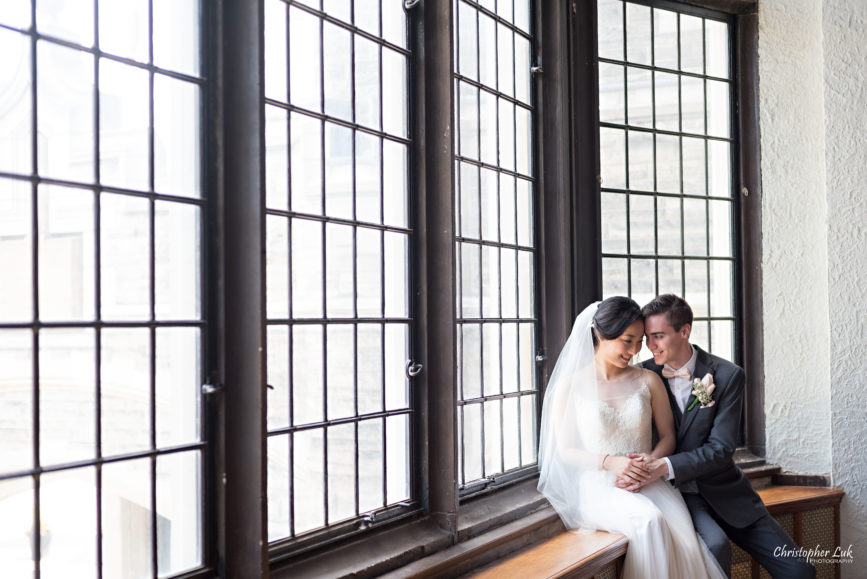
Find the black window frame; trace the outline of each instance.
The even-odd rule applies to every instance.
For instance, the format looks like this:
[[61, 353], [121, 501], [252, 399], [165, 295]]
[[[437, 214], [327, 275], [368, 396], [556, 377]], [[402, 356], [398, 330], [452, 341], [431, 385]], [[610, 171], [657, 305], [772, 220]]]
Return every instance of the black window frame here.
[[[546, 502], [536, 493], [533, 473], [462, 501], [458, 491], [455, 368], [453, 68], [452, 2], [408, 2], [410, 51], [410, 127], [416, 143], [410, 149], [410, 223], [417, 241], [410, 246], [410, 266], [415, 292], [410, 310], [417, 322], [411, 331], [412, 357], [424, 363], [424, 371], [413, 380], [412, 481], [420, 504], [395, 518], [355, 533], [318, 537], [316, 542], [269, 548], [267, 537], [267, 473], [265, 263], [263, 2], [202, 1], [203, 130], [203, 272], [204, 378], [208, 386], [203, 404], [205, 465], [203, 551], [205, 571], [227, 576], [289, 576], [302, 571], [351, 570], [379, 573], [517, 519]], [[578, 310], [601, 296], [601, 271], [595, 1], [574, 0], [549, 6], [535, 1], [532, 14], [537, 71], [532, 88], [535, 103], [533, 156], [536, 175], [536, 274], [540, 386], [545, 384]], [[733, 45], [739, 139], [739, 195], [741, 268], [739, 273], [742, 364], [747, 372], [745, 445], [756, 455], [765, 455], [762, 366], [761, 219], [757, 78], [757, 4], [755, 0], [691, 0], [677, 6], [680, 11], [692, 6], [733, 15], [735, 30]], [[536, 413], [541, 414], [542, 387]]]
[[[534, 476], [461, 502], [457, 488], [455, 378], [454, 215], [450, 204], [438, 201], [454, 197], [451, 3], [424, 3], [410, 9], [410, 111], [412, 131], [419, 144], [410, 150], [411, 223], [420, 242], [413, 245], [411, 262], [416, 285], [414, 313], [418, 323], [413, 333], [413, 357], [425, 364], [425, 371], [412, 383], [418, 416], [414, 426], [414, 483], [420, 491], [421, 508], [399, 520], [368, 529], [363, 535], [327, 538], [298, 550], [264, 552], [259, 541], [267, 536], [261, 496], [265, 454], [255, 441], [265, 439], [262, 415], [263, 388], [248, 393], [248, 426], [255, 426], [260, 437], [244, 444], [227, 425], [222, 435], [226, 445], [226, 466], [238, 473], [228, 456], [245, 454], [248, 466], [260, 465], [261, 479], [223, 492], [225, 556], [235, 570], [246, 564], [260, 572], [269, 564], [275, 578], [305, 571], [364, 570], [371, 573], [387, 571], [420, 556], [419, 551], [432, 552], [519, 517], [545, 503], [535, 492]], [[535, 51], [545, 62], [533, 88], [537, 105], [534, 150], [538, 179], [536, 234], [540, 258], [537, 264], [538, 313], [542, 326], [538, 347], [543, 358], [541, 384], [545, 382], [568, 335], [575, 312], [601, 295], [599, 228], [598, 139], [595, 50], [595, 2], [574, 2], [549, 10], [534, 9]], [[741, 199], [744, 286], [760, 287], [761, 279], [749, 268], [762, 257], [755, 249], [760, 237], [756, 84], [756, 11], [755, 1], [703, 1], [701, 6], [734, 15], [738, 118], [741, 136], [739, 189], [748, 188], [750, 195]], [[743, 363], [751, 375], [747, 400], [747, 441], [751, 450], [761, 454], [764, 433], [754, 415], [761, 412], [761, 343], [744, 339]], [[760, 292], [745, 290], [740, 304], [744, 336], [761, 326]], [[263, 150], [261, 116], [257, 117], [240, 129]], [[246, 520], [261, 529], [261, 536], [229, 534], [226, 530]], [[264, 240], [251, 235], [246, 250], [254, 258]], [[246, 41], [258, 46], [253, 24], [245, 24]], [[264, 361], [258, 357], [258, 368], [248, 367], [249, 376], [261, 379]], [[262, 300], [253, 310], [260, 316], [264, 304], [261, 288], [252, 296]], [[248, 183], [261, 187], [260, 176], [247, 173]], [[257, 327], [247, 327], [250, 337], [260, 337]], [[247, 81], [251, 71], [234, 70]], [[250, 445], [263, 453], [251, 459]], [[241, 364], [239, 353], [232, 353], [232, 363]], [[250, 154], [247, 162], [256, 167], [257, 156]], [[222, 217], [230, 219], [228, 207]]]

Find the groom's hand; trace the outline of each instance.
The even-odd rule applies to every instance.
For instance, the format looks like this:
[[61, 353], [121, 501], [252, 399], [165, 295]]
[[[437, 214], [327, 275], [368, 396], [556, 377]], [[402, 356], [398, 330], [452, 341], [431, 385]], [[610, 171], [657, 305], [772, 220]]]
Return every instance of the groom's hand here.
[[603, 467], [615, 475], [615, 480], [620, 480], [627, 481], [628, 484], [640, 484], [649, 477], [650, 473], [644, 462], [644, 457], [635, 454], [631, 454], [627, 456], [613, 456], [606, 459], [607, 464], [603, 464]]
[[668, 466], [665, 460], [652, 458], [646, 453], [630, 453], [625, 456], [631, 459], [642, 461], [646, 467], [648, 475], [645, 479], [640, 481], [630, 480], [619, 476], [615, 481], [615, 485], [619, 488], [632, 492], [638, 492], [644, 486], [668, 474]]

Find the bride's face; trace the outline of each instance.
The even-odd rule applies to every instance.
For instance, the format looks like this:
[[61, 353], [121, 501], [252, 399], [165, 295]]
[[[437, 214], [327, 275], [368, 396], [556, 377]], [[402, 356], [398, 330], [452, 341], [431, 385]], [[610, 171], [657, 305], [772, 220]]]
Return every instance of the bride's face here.
[[621, 368], [626, 368], [629, 364], [631, 360], [641, 349], [644, 331], [644, 322], [640, 319], [633, 322], [621, 335], [614, 339], [609, 340], [601, 339], [597, 350], [597, 359], [609, 365]]

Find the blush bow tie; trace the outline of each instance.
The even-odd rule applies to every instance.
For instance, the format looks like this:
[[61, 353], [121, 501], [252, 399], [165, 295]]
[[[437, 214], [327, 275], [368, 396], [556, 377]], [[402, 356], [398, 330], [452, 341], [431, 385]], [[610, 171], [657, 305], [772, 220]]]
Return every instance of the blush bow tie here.
[[677, 378], [682, 378], [688, 380], [692, 379], [692, 374], [688, 368], [684, 367], [676, 371], [672, 369], [665, 365], [662, 370], [662, 374], [666, 379]]

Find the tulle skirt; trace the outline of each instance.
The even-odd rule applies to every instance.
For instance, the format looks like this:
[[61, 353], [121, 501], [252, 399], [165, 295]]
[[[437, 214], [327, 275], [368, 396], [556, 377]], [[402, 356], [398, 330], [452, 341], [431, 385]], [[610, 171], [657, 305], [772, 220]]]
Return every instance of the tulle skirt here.
[[695, 531], [688, 509], [679, 491], [666, 481], [660, 479], [644, 487], [637, 494], [613, 486], [613, 475], [601, 471], [588, 473], [579, 481], [579, 504], [566, 507], [575, 509], [573, 520], [580, 520], [580, 528], [573, 531], [602, 530], [624, 534], [629, 540], [623, 571], [623, 579], [669, 578], [674, 579], [726, 578], [726, 574]]

